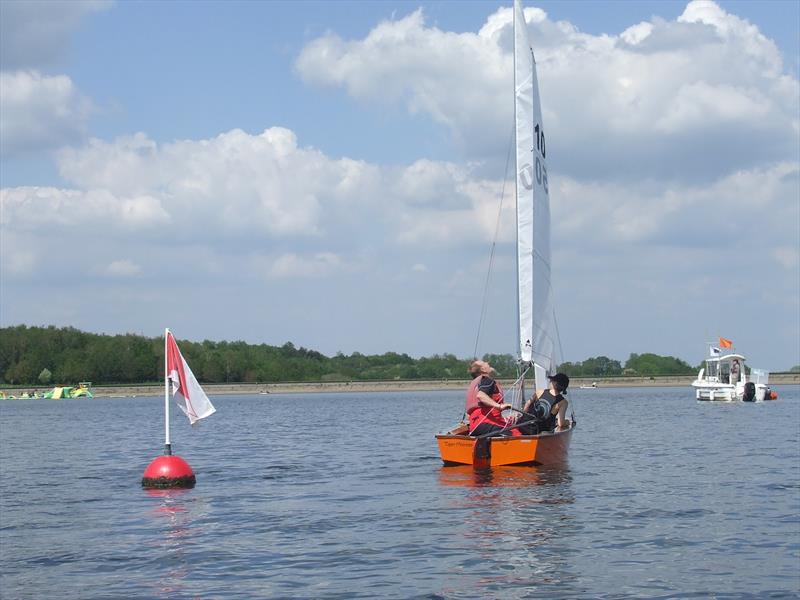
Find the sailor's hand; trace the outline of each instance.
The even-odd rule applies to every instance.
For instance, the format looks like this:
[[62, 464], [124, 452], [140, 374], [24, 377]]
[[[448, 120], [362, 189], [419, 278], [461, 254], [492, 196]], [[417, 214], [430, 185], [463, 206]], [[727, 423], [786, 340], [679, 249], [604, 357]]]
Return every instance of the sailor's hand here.
[[502, 411], [512, 408], [511, 404], [503, 403], [499, 406], [498, 410]]

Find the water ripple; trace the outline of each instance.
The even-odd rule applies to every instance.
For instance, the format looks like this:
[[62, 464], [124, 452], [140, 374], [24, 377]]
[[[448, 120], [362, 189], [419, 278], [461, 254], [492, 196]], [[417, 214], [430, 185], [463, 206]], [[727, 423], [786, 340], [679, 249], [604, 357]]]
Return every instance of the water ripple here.
[[[778, 402], [753, 406], [696, 404], [687, 388], [574, 391], [581, 425], [572, 442], [569, 465], [556, 469], [514, 468], [483, 470], [441, 466], [432, 435], [461, 414], [462, 395], [457, 392], [214, 398], [218, 413], [196, 431], [178, 421], [173, 430], [174, 450], [191, 462], [199, 482], [193, 490], [143, 491], [138, 484], [144, 468], [159, 452], [160, 398], [54, 402], [0, 403], [0, 588], [3, 598], [423, 598], [434, 599], [491, 598], [796, 598], [800, 596], [800, 430], [800, 389], [786, 387]], [[328, 425], [315, 436], [298, 436], [299, 417], [286, 418], [286, 406]], [[616, 421], [621, 406], [633, 428], [621, 431]], [[430, 416], [431, 396], [450, 413]]]

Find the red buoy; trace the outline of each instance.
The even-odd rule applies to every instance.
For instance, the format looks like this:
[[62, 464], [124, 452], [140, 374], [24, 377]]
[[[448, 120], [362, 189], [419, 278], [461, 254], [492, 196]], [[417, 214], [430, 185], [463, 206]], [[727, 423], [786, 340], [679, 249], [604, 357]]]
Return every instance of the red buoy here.
[[195, 476], [191, 468], [187, 462], [178, 456], [170, 455], [164, 455], [158, 457], [151, 462], [145, 470], [142, 479], [142, 486], [146, 488], [189, 488], [194, 487], [196, 480]]

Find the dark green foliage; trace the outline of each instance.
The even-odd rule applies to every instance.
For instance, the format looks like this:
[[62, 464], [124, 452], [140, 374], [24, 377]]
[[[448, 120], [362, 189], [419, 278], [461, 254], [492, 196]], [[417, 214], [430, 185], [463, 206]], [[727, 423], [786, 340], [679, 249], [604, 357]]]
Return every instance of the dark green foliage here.
[[[262, 383], [294, 381], [444, 380], [467, 380], [470, 360], [446, 354], [415, 359], [405, 354], [390, 352], [379, 355], [364, 355], [358, 352], [347, 355], [340, 352], [332, 357], [287, 342], [281, 346], [253, 345], [241, 341], [227, 342], [179, 340], [181, 351], [201, 383]], [[0, 329], [0, 385], [46, 385], [40, 377], [51, 371], [50, 383], [58, 385], [73, 385], [81, 381], [91, 381], [95, 384], [127, 384], [160, 382], [163, 378], [163, 338], [146, 338], [135, 334], [113, 335], [92, 334], [69, 328], [15, 326]], [[619, 361], [603, 356], [588, 359], [582, 362], [561, 364], [560, 370], [571, 376], [604, 377], [626, 374], [643, 376], [691, 374], [695, 369], [680, 359], [649, 354], [632, 354], [623, 367]], [[499, 377], [509, 379], [517, 377], [516, 359], [511, 354], [488, 354], [482, 357], [495, 367]]]
[[499, 377], [506, 378], [515, 378], [518, 376], [517, 369], [517, 361], [515, 357], [509, 354], [486, 354], [482, 358], [493, 366], [496, 370]]
[[671, 356], [661, 356], [654, 354], [647, 353], [643, 354], [631, 354], [625, 365], [625, 373], [640, 376], [675, 375], [683, 375], [695, 373], [695, 368], [682, 360]]
[[619, 376], [623, 374], [623, 370], [619, 361], [602, 356], [587, 359], [582, 362], [572, 363], [564, 363], [560, 366], [559, 370], [573, 377], [602, 377]]
[[[349, 356], [338, 352], [333, 358], [288, 342], [281, 346], [251, 345], [241, 341], [227, 342], [179, 340], [181, 351], [200, 382], [205, 383], [247, 382], [260, 383], [291, 381], [403, 380], [408, 379], [466, 379], [469, 361], [447, 354], [415, 359], [407, 355], [390, 352], [381, 355], [369, 356], [356, 352]], [[20, 385], [35, 384], [45, 368], [52, 372], [52, 382], [56, 384], [71, 384], [88, 380], [96, 384], [126, 384], [159, 382], [163, 377], [163, 338], [147, 338], [131, 334], [112, 336], [86, 333], [70, 328], [16, 326], [0, 329], [0, 384]]]

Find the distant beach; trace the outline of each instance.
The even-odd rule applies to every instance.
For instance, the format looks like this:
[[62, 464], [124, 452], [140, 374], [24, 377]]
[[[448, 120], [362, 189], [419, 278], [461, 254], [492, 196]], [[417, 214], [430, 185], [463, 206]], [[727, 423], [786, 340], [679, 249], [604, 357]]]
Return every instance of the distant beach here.
[[[240, 395], [302, 393], [334, 393], [428, 391], [457, 390], [465, 389], [469, 382], [465, 380], [405, 380], [401, 381], [302, 382], [206, 384], [202, 385], [209, 395]], [[665, 377], [644, 377], [572, 378], [570, 388], [573, 392], [583, 386], [589, 386], [596, 382], [597, 387], [609, 388], [634, 387], [661, 387], [690, 386], [695, 376], [669, 376]], [[151, 396], [163, 394], [163, 385], [130, 385], [126, 386], [96, 386], [91, 389], [95, 397], [120, 397]], [[800, 384], [800, 373], [777, 373], [770, 376], [770, 384]], [[512, 384], [511, 380], [501, 380], [506, 387]], [[19, 388], [20, 393], [30, 388]], [[13, 394], [14, 390], [5, 390]]]

